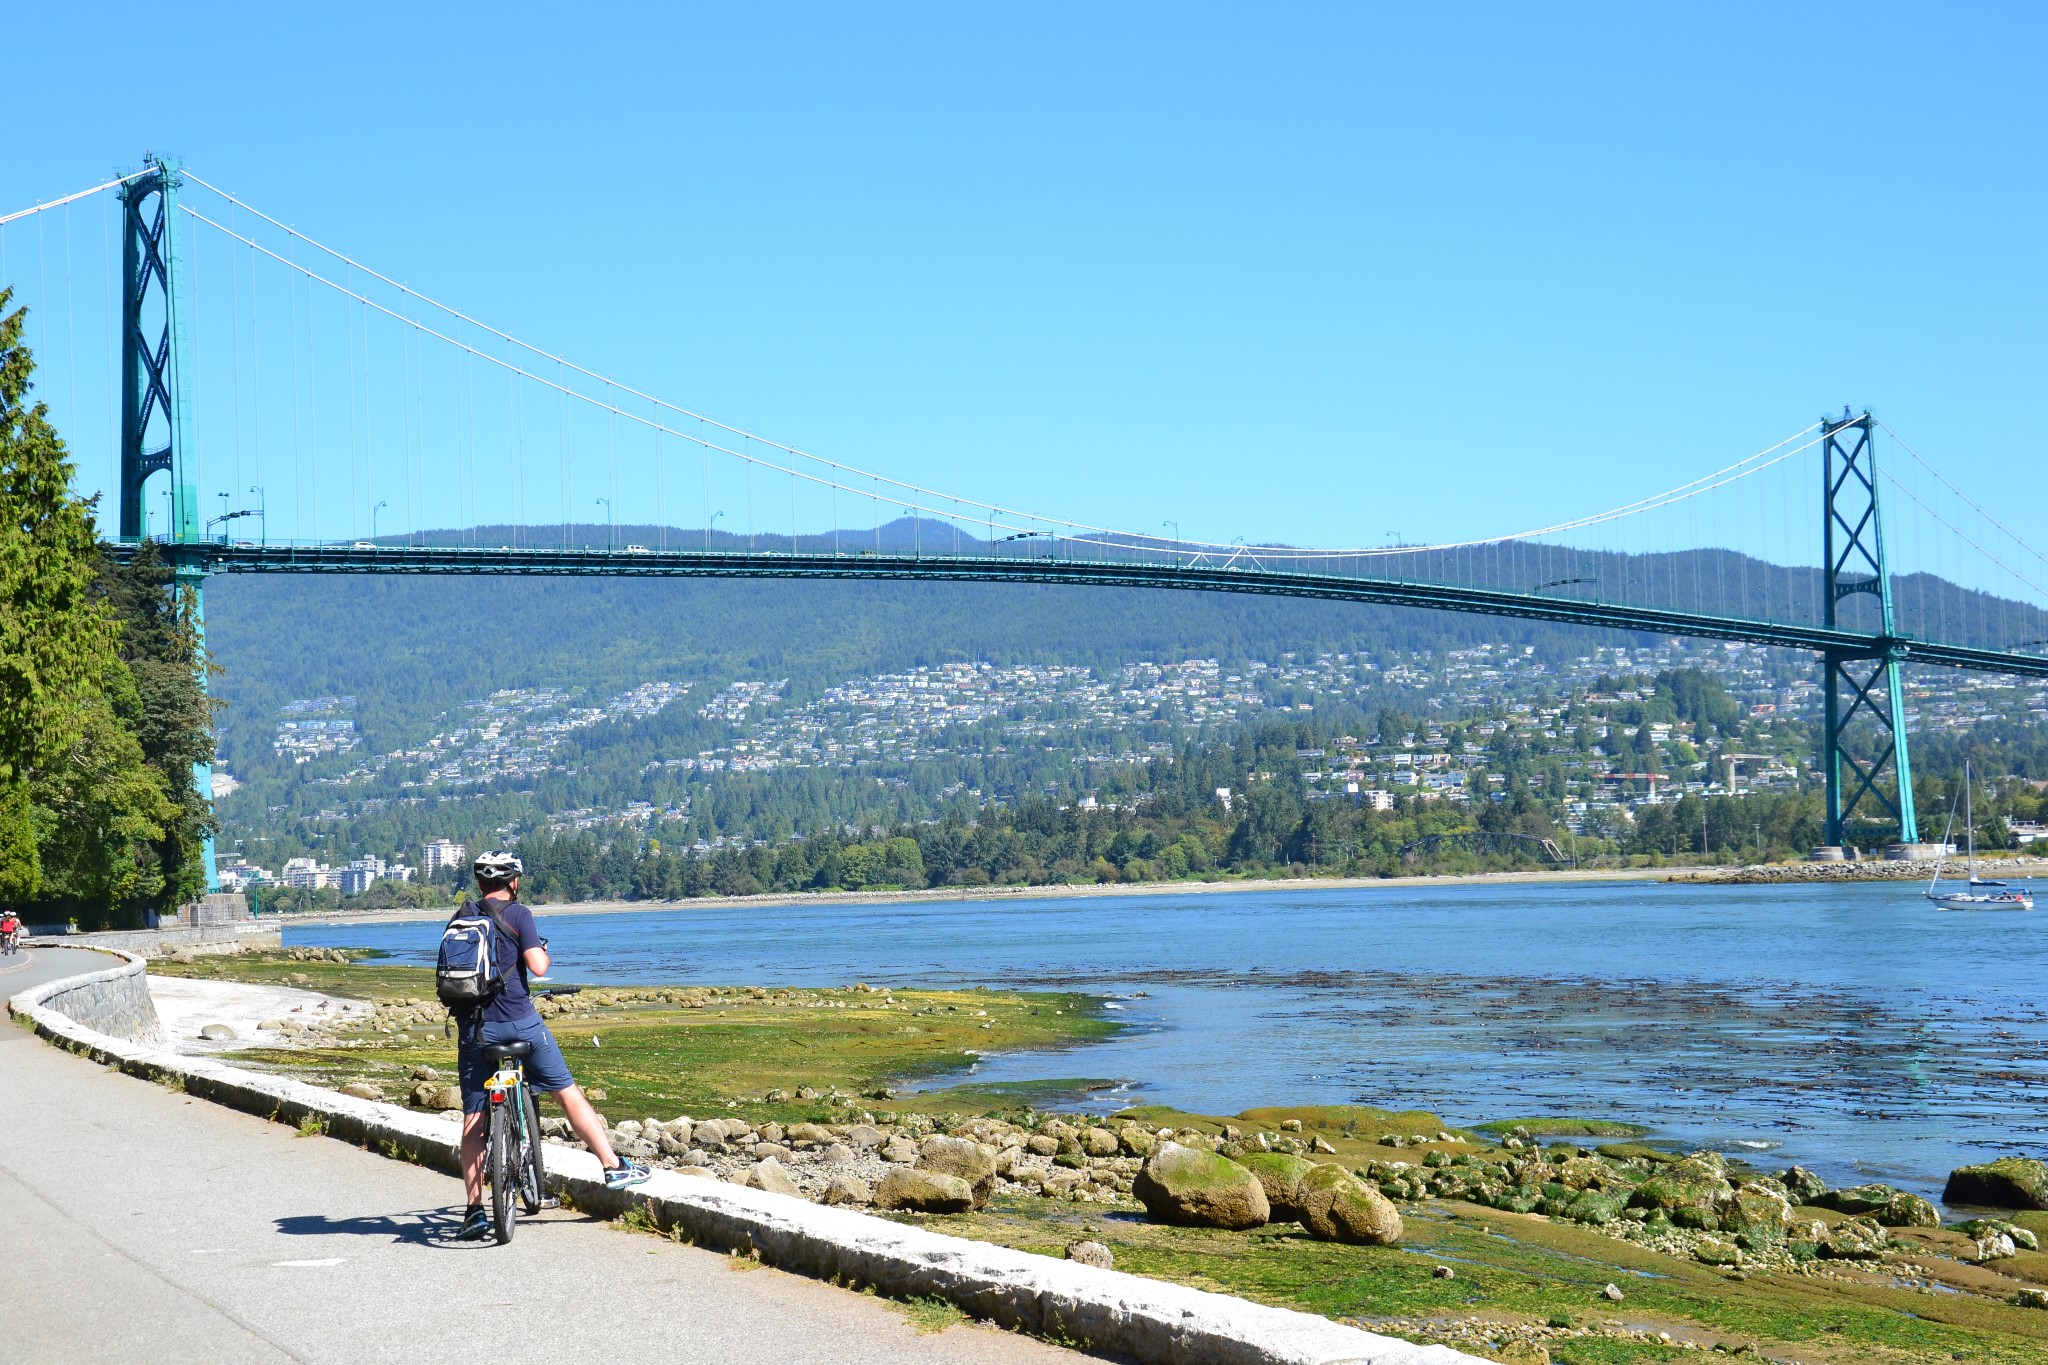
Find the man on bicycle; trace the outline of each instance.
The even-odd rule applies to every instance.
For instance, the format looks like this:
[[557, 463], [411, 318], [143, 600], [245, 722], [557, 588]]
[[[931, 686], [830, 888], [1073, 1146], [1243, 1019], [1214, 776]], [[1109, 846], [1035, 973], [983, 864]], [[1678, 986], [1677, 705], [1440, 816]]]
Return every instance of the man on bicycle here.
[[4, 945], [4, 950], [9, 953], [14, 952], [22, 929], [20, 920], [12, 910], [0, 911], [0, 945]]
[[524, 1040], [533, 1049], [523, 1062], [526, 1081], [536, 1092], [554, 1093], [577, 1137], [602, 1161], [606, 1186], [621, 1189], [646, 1180], [648, 1169], [618, 1155], [609, 1143], [604, 1124], [573, 1080], [560, 1049], [534, 1008], [527, 984], [527, 973], [545, 978], [551, 961], [545, 940], [538, 933], [532, 912], [516, 899], [523, 864], [510, 852], [485, 852], [474, 861], [473, 872], [484, 908], [493, 922], [493, 961], [517, 962], [519, 971], [505, 973], [500, 993], [479, 1007], [458, 1013], [458, 1066], [464, 1109], [461, 1149], [467, 1206], [459, 1238], [478, 1241], [490, 1234], [491, 1224], [483, 1203], [483, 1170], [486, 1154], [487, 1082], [494, 1068], [483, 1053], [486, 1044]]

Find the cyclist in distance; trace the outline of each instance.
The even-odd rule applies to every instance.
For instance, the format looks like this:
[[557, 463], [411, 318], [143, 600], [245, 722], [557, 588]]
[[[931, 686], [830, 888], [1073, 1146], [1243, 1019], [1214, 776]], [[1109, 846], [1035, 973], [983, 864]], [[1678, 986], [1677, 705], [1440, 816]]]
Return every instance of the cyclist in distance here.
[[539, 935], [532, 912], [516, 899], [523, 863], [510, 852], [485, 852], [474, 861], [473, 870], [483, 908], [493, 913], [493, 960], [518, 964], [518, 971], [506, 971], [500, 993], [481, 1006], [458, 1013], [458, 1065], [464, 1109], [461, 1149], [467, 1206], [459, 1238], [479, 1241], [491, 1233], [491, 1222], [483, 1203], [487, 1094], [486, 1085], [493, 1068], [484, 1054], [485, 1044], [524, 1041], [533, 1048], [523, 1063], [527, 1083], [537, 1092], [554, 1094], [576, 1135], [602, 1163], [607, 1187], [623, 1188], [646, 1180], [648, 1169], [618, 1155], [608, 1141], [605, 1126], [572, 1077], [559, 1046], [538, 1015], [527, 988], [527, 973], [544, 978], [552, 964], [545, 940]]
[[11, 954], [16, 950], [22, 927], [19, 919], [12, 910], [0, 910], [0, 947], [4, 947], [5, 952]]

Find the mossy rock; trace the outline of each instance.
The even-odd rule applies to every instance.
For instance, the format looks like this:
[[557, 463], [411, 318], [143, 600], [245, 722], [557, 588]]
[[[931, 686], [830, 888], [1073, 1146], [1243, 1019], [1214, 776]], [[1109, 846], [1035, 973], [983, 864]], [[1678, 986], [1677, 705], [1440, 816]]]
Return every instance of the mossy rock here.
[[1322, 1105], [1318, 1106], [1280, 1106], [1249, 1109], [1237, 1115], [1234, 1121], [1268, 1131], [1276, 1130], [1288, 1120], [1299, 1120], [1304, 1131], [1362, 1134], [1393, 1130], [1409, 1133], [1448, 1131], [1445, 1122], [1436, 1114], [1422, 1110], [1392, 1111], [1361, 1105]]
[[1832, 1190], [1806, 1199], [1810, 1205], [1826, 1208], [1854, 1216], [1873, 1216], [1884, 1222], [1882, 1216], [1900, 1197], [1912, 1198], [1896, 1188], [1882, 1183], [1869, 1183], [1862, 1185]]
[[1754, 1243], [1783, 1240], [1795, 1220], [1792, 1203], [1774, 1183], [1752, 1182], [1737, 1189], [1719, 1213], [1721, 1229], [1736, 1233]]
[[1959, 1168], [1951, 1173], [1943, 1194], [1943, 1202], [1950, 1205], [1982, 1206], [1991, 1208], [2048, 1210], [2048, 1165], [2034, 1158], [2008, 1157], [1987, 1163]]
[[2035, 1232], [2019, 1224], [2003, 1220], [1978, 1218], [1953, 1225], [1951, 1230], [1976, 1238], [2002, 1234], [2011, 1237], [2018, 1248], [2030, 1251], [2039, 1251], [2040, 1239]]
[[1400, 1240], [1404, 1230], [1399, 1214], [1385, 1196], [1337, 1164], [1316, 1165], [1300, 1183], [1300, 1223], [1318, 1240], [1370, 1245], [1389, 1245]]
[[1525, 1185], [1505, 1189], [1488, 1202], [1495, 1208], [1503, 1211], [1524, 1214], [1534, 1212], [1544, 1197], [1540, 1187]]
[[1639, 1143], [1624, 1142], [1603, 1144], [1595, 1148], [1598, 1154], [1615, 1161], [1642, 1162], [1655, 1166], [1669, 1164], [1682, 1159], [1682, 1154]]
[[931, 1213], [963, 1213], [974, 1207], [974, 1191], [968, 1182], [958, 1177], [937, 1172], [906, 1167], [892, 1167], [884, 1176], [874, 1195], [875, 1206], [886, 1210], [901, 1209]]
[[1259, 1181], [1266, 1195], [1272, 1219], [1284, 1221], [1296, 1220], [1300, 1217], [1302, 1181], [1316, 1168], [1316, 1163], [1301, 1157], [1280, 1153], [1249, 1152], [1236, 1159], [1238, 1164], [1251, 1171]]
[[1777, 1179], [1785, 1186], [1789, 1196], [1796, 1204], [1817, 1205], [1820, 1199], [1830, 1191], [1824, 1179], [1803, 1167], [1793, 1166], [1780, 1173]]
[[1626, 1204], [1620, 1196], [1588, 1189], [1579, 1193], [1570, 1202], [1563, 1215], [1571, 1221], [1593, 1225], [1605, 1225], [1617, 1220]]
[[1651, 1131], [1644, 1126], [1617, 1121], [1564, 1117], [1544, 1117], [1490, 1121], [1476, 1126], [1476, 1130], [1503, 1138], [1519, 1128], [1534, 1137], [1639, 1138]]
[[1738, 1246], [1715, 1239], [1703, 1239], [1694, 1250], [1694, 1258], [1703, 1264], [1715, 1266], [1734, 1266], [1740, 1264], [1742, 1257]]
[[1631, 1206], [1661, 1210], [1678, 1226], [1712, 1230], [1719, 1227], [1719, 1213], [1733, 1202], [1735, 1192], [1727, 1177], [1725, 1162], [1715, 1153], [1702, 1151], [1661, 1168], [1636, 1187], [1630, 1198]]
[[1162, 1144], [1147, 1161], [1134, 1181], [1132, 1192], [1154, 1220], [1179, 1226], [1239, 1229], [1259, 1226], [1270, 1220], [1271, 1208], [1258, 1175], [1223, 1156], [1168, 1142]]

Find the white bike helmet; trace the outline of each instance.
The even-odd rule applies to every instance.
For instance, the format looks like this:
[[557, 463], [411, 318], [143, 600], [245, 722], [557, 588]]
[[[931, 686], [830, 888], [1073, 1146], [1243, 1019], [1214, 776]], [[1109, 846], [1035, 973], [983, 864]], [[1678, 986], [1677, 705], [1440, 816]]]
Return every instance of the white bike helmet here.
[[523, 874], [523, 864], [517, 856], [507, 851], [489, 851], [479, 855], [473, 862], [473, 874], [481, 880], [501, 883]]

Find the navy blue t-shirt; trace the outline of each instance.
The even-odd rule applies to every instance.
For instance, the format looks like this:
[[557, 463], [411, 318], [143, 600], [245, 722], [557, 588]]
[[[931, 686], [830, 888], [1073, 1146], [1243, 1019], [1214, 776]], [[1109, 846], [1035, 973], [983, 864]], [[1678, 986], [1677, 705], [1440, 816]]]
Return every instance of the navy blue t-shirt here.
[[[493, 927], [493, 953], [495, 961], [503, 964], [503, 990], [483, 1007], [484, 1022], [516, 1022], [537, 1015], [529, 993], [522, 963], [525, 950], [542, 946], [532, 911], [515, 900], [478, 902], [480, 908], [494, 911], [503, 928]], [[517, 939], [507, 939], [505, 929], [510, 929]]]

